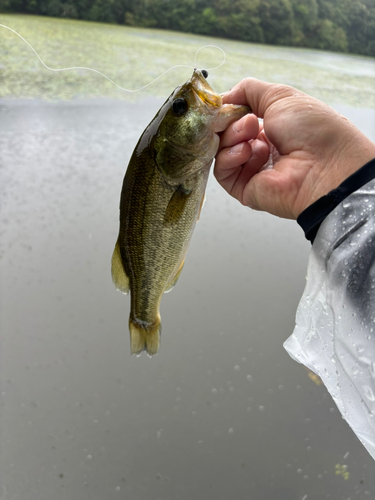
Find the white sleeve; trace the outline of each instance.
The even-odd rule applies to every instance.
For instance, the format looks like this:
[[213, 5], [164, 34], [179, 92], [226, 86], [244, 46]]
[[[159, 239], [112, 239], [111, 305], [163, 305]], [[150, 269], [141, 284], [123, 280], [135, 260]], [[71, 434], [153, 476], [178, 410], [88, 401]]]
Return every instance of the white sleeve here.
[[351, 194], [329, 214], [320, 227], [314, 242], [309, 259], [306, 286], [297, 310], [295, 330], [283, 345], [290, 356], [316, 373], [323, 381], [343, 416], [375, 460], [375, 180], [372, 180], [357, 191]]

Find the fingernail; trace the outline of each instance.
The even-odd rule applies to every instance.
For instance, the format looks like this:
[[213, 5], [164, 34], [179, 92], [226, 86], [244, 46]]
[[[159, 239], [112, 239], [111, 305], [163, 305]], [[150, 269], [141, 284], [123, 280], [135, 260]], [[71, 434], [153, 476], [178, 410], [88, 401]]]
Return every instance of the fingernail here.
[[233, 131], [237, 133], [242, 132], [242, 131], [244, 128], [244, 122], [242, 119], [237, 121], [233, 124]]
[[241, 153], [243, 149], [244, 143], [240, 143], [230, 148], [230, 154], [239, 154]]

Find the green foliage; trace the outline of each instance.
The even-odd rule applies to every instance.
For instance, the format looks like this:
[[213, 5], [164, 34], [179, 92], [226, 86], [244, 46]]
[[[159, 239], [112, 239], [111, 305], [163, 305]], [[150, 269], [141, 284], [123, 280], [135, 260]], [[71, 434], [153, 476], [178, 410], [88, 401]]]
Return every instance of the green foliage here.
[[318, 17], [318, 5], [316, 0], [299, 0], [293, 2], [294, 20], [299, 29], [304, 33], [307, 33], [317, 23]]
[[349, 48], [351, 52], [368, 54], [369, 55], [375, 56], [375, 1], [369, 1], [365, 2], [358, 0], [351, 0], [348, 15], [349, 19], [347, 33]]
[[259, 10], [260, 4], [260, 0], [237, 0], [230, 2], [226, 0], [218, 0], [216, 10], [218, 18], [217, 22], [215, 35], [220, 36], [254, 42], [263, 42], [263, 32], [260, 23]]
[[346, 52], [348, 44], [345, 32], [341, 27], [337, 27], [333, 22], [327, 19], [323, 19], [325, 20], [318, 22], [318, 27], [316, 33], [317, 47], [321, 49], [326, 49]]
[[292, 45], [339, 51], [346, 51], [375, 56], [375, 0], [0, 0], [0, 12], [20, 12], [43, 15], [84, 19], [95, 21], [167, 29], [276, 45]]
[[56, 17], [78, 18], [78, 13], [75, 4], [74, 0], [48, 0], [43, 3], [42, 9], [44, 13], [48, 13], [48, 15]]
[[87, 19], [98, 22], [103, 22], [112, 23], [116, 22], [114, 10], [114, 0], [94, 0], [94, 1], [88, 13]]
[[260, 11], [261, 25], [264, 35], [264, 41], [271, 44], [292, 45], [293, 21], [293, 12], [290, 0], [263, 0]]
[[11, 4], [10, 0], [0, 0], [0, 12], [9, 12], [13, 9], [11, 9]]

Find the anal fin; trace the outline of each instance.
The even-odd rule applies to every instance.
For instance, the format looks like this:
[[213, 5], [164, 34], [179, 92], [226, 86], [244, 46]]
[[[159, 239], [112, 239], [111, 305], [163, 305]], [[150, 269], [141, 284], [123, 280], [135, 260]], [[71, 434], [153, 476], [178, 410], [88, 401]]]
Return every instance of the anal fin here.
[[122, 261], [120, 249], [118, 240], [117, 240], [114, 251], [112, 257], [111, 270], [112, 276], [112, 280], [118, 290], [125, 294], [129, 293], [129, 279], [125, 272]]
[[167, 293], [172, 290], [173, 286], [174, 287], [178, 280], [182, 271], [184, 264], [185, 260], [183, 260], [177, 272], [173, 278], [168, 284], [165, 290], [164, 289], [164, 293]]

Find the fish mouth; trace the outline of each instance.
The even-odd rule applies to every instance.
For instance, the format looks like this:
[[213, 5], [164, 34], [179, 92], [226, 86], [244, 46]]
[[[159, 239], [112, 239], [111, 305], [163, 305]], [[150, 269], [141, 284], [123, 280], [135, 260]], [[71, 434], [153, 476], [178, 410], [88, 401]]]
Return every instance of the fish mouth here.
[[193, 75], [191, 79], [192, 85], [193, 90], [202, 101], [207, 104], [211, 106], [220, 107], [222, 104], [222, 97], [214, 92], [213, 90], [207, 82], [201, 71], [195, 68]]

